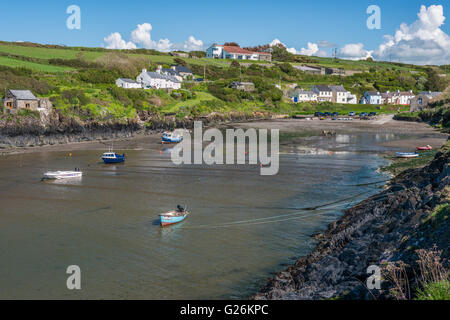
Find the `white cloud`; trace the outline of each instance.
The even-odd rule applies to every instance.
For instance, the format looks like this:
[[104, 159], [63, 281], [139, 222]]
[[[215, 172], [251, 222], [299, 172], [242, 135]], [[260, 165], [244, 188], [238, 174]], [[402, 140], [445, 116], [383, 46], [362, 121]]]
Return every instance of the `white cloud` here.
[[328, 55], [327, 54], [326, 52], [319, 49], [319, 45], [314, 43], [308, 42], [308, 46], [307, 48], [303, 48], [299, 51], [293, 47], [289, 48], [283, 43], [278, 39], [274, 39], [271, 43], [270, 46], [284, 46], [288, 52], [289, 52], [296, 55], [303, 55], [312, 56], [312, 55], [324, 57]]
[[126, 42], [119, 33], [113, 33], [103, 40], [106, 42], [106, 48], [111, 49], [136, 49], [138, 46], [147, 49], [153, 49], [164, 52], [167, 52], [175, 50], [185, 50], [187, 51], [202, 50], [204, 46], [203, 40], [197, 40], [192, 34], [184, 43], [174, 44], [168, 38], [157, 40], [159, 41], [152, 40], [151, 31], [154, 29], [150, 23], [144, 23], [142, 24], [138, 24], [136, 29], [131, 32], [131, 42]]
[[151, 38], [152, 25], [149, 23], [145, 23], [143, 24], [138, 24], [137, 28], [131, 32], [131, 41], [137, 44], [139, 44], [143, 46], [141, 47], [148, 49], [152, 49], [156, 44]]
[[200, 51], [204, 49], [204, 44], [202, 40], [196, 40], [194, 36], [190, 36], [188, 40], [184, 42], [183, 49], [186, 51]]
[[311, 56], [316, 54], [320, 51], [319, 50], [318, 44], [313, 43], [309, 42], [308, 43], [307, 48], [303, 48], [300, 50], [300, 54], [303, 55]]
[[386, 35], [385, 40], [374, 53], [374, 56], [379, 59], [388, 60], [392, 58], [394, 61], [399, 60], [406, 63], [425, 64], [448, 64], [450, 61], [450, 38], [446, 33], [441, 30], [441, 26], [444, 24], [445, 18], [442, 5], [432, 5], [429, 7], [422, 5], [417, 20], [410, 25], [402, 23], [394, 35]]
[[104, 40], [106, 44], [106, 48], [109, 49], [136, 49], [136, 45], [134, 43], [130, 42], [126, 42], [119, 33], [116, 32], [109, 35], [108, 37], [104, 38]]
[[373, 51], [371, 51], [364, 49], [364, 44], [360, 43], [356, 43], [358, 44], [348, 44], [344, 46], [344, 47], [340, 49], [340, 55], [339, 53], [340, 58], [352, 60], [357, 60], [366, 59], [373, 56], [372, 55]]

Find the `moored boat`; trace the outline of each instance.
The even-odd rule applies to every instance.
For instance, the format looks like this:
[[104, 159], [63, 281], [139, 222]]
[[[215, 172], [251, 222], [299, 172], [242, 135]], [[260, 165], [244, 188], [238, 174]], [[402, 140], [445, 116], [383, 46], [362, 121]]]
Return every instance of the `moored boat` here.
[[62, 171], [48, 172], [44, 174], [44, 179], [53, 180], [67, 179], [76, 178], [80, 178], [84, 175], [83, 174], [81, 171], [77, 170], [73, 171]]
[[415, 158], [419, 157], [419, 154], [415, 153], [399, 152], [397, 152], [396, 155], [397, 158]]
[[163, 144], [168, 143], [179, 143], [183, 141], [183, 136], [180, 134], [173, 132], [164, 132], [162, 136], [162, 142]]
[[172, 211], [165, 213], [159, 215], [161, 227], [165, 227], [179, 223], [185, 220], [189, 214], [189, 212], [180, 206], [179, 205], [177, 211]]
[[118, 154], [114, 152], [110, 151], [111, 152], [107, 152], [102, 155], [102, 160], [103, 160], [105, 164], [121, 163], [125, 162], [126, 156], [125, 158], [125, 154], [121, 155]]
[[432, 146], [428, 145], [424, 147], [417, 147], [417, 150], [420, 151], [429, 151], [433, 150]]

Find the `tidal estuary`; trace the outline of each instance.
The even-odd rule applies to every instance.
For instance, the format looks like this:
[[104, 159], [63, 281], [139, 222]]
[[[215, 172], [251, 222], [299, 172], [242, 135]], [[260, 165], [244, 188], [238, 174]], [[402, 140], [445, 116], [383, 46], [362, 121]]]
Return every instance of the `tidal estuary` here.
[[[314, 137], [280, 145], [280, 173], [275, 176], [261, 176], [259, 166], [175, 166], [170, 159], [170, 148], [143, 139], [136, 148], [135, 142], [124, 143], [115, 151], [127, 153], [127, 162], [122, 165], [105, 165], [99, 160], [104, 148], [77, 148], [71, 155], [65, 150], [38, 151], [0, 157], [0, 299], [222, 299], [246, 298], [258, 290], [267, 278], [312, 250], [316, 243], [310, 236], [338, 218], [343, 210], [378, 192], [389, 177], [376, 169], [388, 163], [384, 156], [395, 149], [379, 145], [400, 138], [396, 135], [363, 133], [326, 138]], [[163, 229], [158, 224], [158, 214], [175, 208], [178, 203], [187, 207], [192, 215], [182, 224]], [[58, 182], [41, 182], [42, 173], [49, 170], [71, 170], [77, 166], [85, 173], [81, 180]], [[71, 265], [80, 266], [82, 274], [82, 291], [68, 291], [66, 268]]]

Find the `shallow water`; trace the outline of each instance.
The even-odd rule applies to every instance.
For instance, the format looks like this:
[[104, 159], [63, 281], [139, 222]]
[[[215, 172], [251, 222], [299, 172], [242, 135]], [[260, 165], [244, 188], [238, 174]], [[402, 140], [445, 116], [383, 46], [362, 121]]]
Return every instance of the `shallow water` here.
[[[284, 144], [280, 151], [280, 172], [277, 176], [262, 177], [258, 166], [176, 166], [171, 163], [169, 150], [160, 154], [156, 149], [127, 151], [127, 164], [106, 166], [98, 160], [103, 150], [75, 151], [71, 158], [64, 152], [37, 153], [6, 156], [0, 159], [0, 298], [125, 299], [193, 299], [244, 298], [254, 293], [271, 273], [283, 269], [283, 265], [311, 251], [315, 244], [309, 235], [324, 228], [342, 214], [342, 210], [378, 192], [387, 177], [375, 170], [387, 162], [379, 153], [385, 150], [376, 145], [381, 141], [399, 138], [394, 136], [367, 135], [339, 136], [328, 140], [313, 138], [297, 144]], [[181, 224], [161, 230], [157, 223], [158, 213], [174, 209], [177, 204], [187, 205], [192, 215]], [[40, 182], [41, 175], [48, 170], [70, 170], [76, 167], [82, 168], [85, 175], [81, 180], [58, 182]], [[82, 290], [74, 292], [66, 289], [66, 267], [77, 264], [82, 270]]]

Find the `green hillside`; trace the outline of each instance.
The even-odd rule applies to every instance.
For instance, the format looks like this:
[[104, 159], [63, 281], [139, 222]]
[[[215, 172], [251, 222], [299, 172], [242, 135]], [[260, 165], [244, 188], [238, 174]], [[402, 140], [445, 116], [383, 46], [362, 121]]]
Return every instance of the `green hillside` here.
[[[56, 108], [68, 116], [86, 120], [105, 121], [111, 119], [128, 119], [138, 116], [145, 121], [155, 115], [167, 113], [175, 114], [179, 117], [195, 117], [214, 112], [225, 112], [236, 111], [247, 112], [264, 111], [287, 114], [310, 114], [316, 111], [335, 111], [343, 113], [350, 111], [374, 111], [380, 113], [395, 113], [398, 109], [397, 105], [390, 107], [338, 105], [329, 103], [321, 104], [312, 103], [294, 104], [283, 95], [293, 83], [307, 90], [316, 84], [341, 84], [359, 97], [367, 90], [411, 90], [415, 91], [428, 90], [435, 91], [446, 84], [448, 78], [439, 78], [436, 73], [443, 73], [436, 67], [430, 68], [386, 62], [362, 61], [352, 61], [337, 59], [300, 56], [295, 56], [280, 48], [274, 50], [272, 63], [256, 61], [242, 62], [191, 57], [182, 59], [174, 57], [168, 54], [146, 49], [128, 50], [109, 50], [102, 48], [81, 48], [25, 43], [0, 42], [0, 90], [13, 89], [29, 89], [38, 96], [50, 98]], [[169, 67], [176, 64], [184, 64], [192, 70], [196, 77], [206, 77], [205, 82], [183, 82], [183, 89], [170, 93], [160, 90], [125, 90], [116, 87], [115, 80], [120, 77], [135, 78], [143, 68], [153, 70], [160, 64]], [[333, 75], [315, 75], [302, 72], [293, 66], [303, 64], [358, 71], [355, 75], [344, 77]], [[252, 93], [230, 89], [230, 83], [238, 80], [254, 82], [256, 90]], [[402, 107], [400, 111], [407, 111], [407, 107]]]

